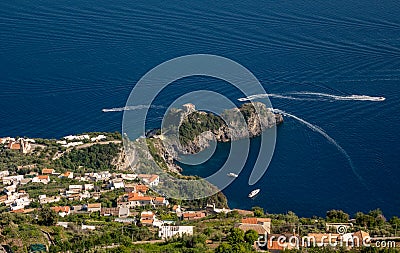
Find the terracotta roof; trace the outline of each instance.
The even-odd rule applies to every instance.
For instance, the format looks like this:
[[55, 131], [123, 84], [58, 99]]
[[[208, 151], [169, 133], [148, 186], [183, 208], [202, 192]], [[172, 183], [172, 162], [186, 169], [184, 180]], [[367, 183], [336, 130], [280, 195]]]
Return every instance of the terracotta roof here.
[[145, 193], [147, 192], [148, 188], [146, 185], [136, 185], [135, 187], [135, 191]]
[[30, 209], [21, 209], [10, 211], [13, 213], [29, 213], [34, 211], [36, 209], [32, 208]]
[[2, 195], [4, 196], [0, 196], [0, 201], [4, 201], [7, 200], [8, 196], [7, 198], [7, 195]]
[[193, 218], [193, 219], [197, 218], [201, 218], [206, 216], [204, 212], [186, 212], [184, 213], [183, 214], [183, 218], [187, 218], [189, 219]]
[[101, 213], [102, 215], [107, 214], [109, 214], [113, 216], [118, 216], [119, 210], [119, 208], [115, 208], [115, 207], [113, 208], [101, 208]]
[[258, 218], [250, 217], [252, 218], [247, 217], [246, 218], [242, 218], [242, 221], [240, 222], [247, 224], [257, 224], [263, 222], [271, 222], [271, 219], [269, 218]]
[[242, 218], [241, 222], [247, 224], [257, 224], [257, 218]]
[[142, 196], [137, 193], [131, 193], [129, 194], [128, 195], [128, 201], [151, 201], [152, 199], [152, 197], [148, 196]]
[[172, 210], [176, 211], [174, 210], [178, 209], [178, 205], [175, 205], [172, 207]]
[[160, 176], [153, 174], [139, 174], [138, 177], [142, 179], [148, 180], [149, 183], [151, 183], [158, 179], [159, 177]]
[[151, 213], [142, 212], [141, 215], [142, 220], [144, 218], [154, 218], [155, 214], [151, 212]]
[[152, 224], [153, 223], [153, 219], [145, 219], [140, 221], [142, 222], [140, 223]]
[[268, 250], [279, 250], [283, 251], [285, 249], [282, 245], [282, 243], [278, 243], [278, 241], [268, 241], [268, 245], [267, 243]]
[[160, 177], [157, 175], [151, 175], [150, 179], [149, 180], [150, 183], [155, 181]]
[[52, 210], [58, 213], [59, 212], [64, 212], [68, 213], [70, 211], [70, 207], [68, 206], [58, 206], [54, 207], [51, 207]]
[[246, 232], [246, 231], [251, 230], [255, 230], [259, 235], [263, 235], [267, 232], [265, 228], [261, 225], [257, 224], [249, 224], [240, 223], [235, 225], [235, 227], [236, 227]]
[[156, 201], [161, 203], [165, 201], [165, 198], [163, 197], [156, 197], [155, 200]]
[[54, 171], [54, 169], [43, 169], [42, 172], [42, 174], [52, 174]]
[[8, 148], [14, 150], [18, 150], [22, 147], [21, 146], [19, 143], [15, 143], [11, 142], [8, 144]]
[[90, 203], [92, 204], [88, 204], [87, 207], [90, 208], [101, 208], [101, 203]]
[[38, 175], [37, 178], [43, 180], [44, 179], [49, 180], [49, 176], [45, 175]]
[[271, 219], [269, 218], [257, 218], [257, 221], [260, 222], [271, 222]]

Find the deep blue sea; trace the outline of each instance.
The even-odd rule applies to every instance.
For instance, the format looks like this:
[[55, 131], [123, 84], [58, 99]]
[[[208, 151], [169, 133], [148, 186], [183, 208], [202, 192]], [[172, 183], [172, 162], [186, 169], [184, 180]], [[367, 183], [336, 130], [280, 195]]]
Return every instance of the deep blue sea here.
[[[0, 1], [0, 136], [22, 136], [50, 138], [90, 131], [121, 131], [122, 112], [103, 113], [101, 109], [123, 107], [133, 87], [140, 77], [157, 65], [172, 58], [189, 54], [213, 54], [223, 56], [238, 62], [253, 72], [263, 85], [267, 92], [280, 95], [271, 98], [272, 105], [319, 127], [346, 151], [361, 179], [356, 176], [343, 153], [325, 137], [294, 118], [285, 117], [285, 123], [278, 128], [276, 151], [266, 174], [255, 186], [246, 185], [257, 151], [258, 138], [253, 139], [251, 154], [245, 169], [234, 183], [224, 190], [231, 208], [249, 208], [259, 206], [272, 213], [291, 211], [303, 216], [322, 215], [329, 209], [342, 209], [351, 214], [381, 207], [386, 216], [400, 215], [400, 113], [400, 2], [396, 0], [296, 1], [125, 1], [16, 0]], [[167, 106], [174, 99], [187, 92], [201, 88], [220, 92], [234, 101], [241, 97], [233, 88], [217, 80], [204, 78], [188, 78], [184, 87], [173, 84], [163, 91], [154, 103]], [[223, 162], [228, 149], [227, 144], [221, 144], [210, 161], [202, 165], [184, 168], [186, 174], [208, 175]], [[363, 95], [373, 97], [386, 97], [385, 101], [357, 100], [341, 99], [353, 95]], [[149, 120], [149, 127], [158, 127], [161, 112], [154, 109]], [[261, 192], [253, 201], [246, 196], [253, 188], [262, 188]], [[289, 95], [297, 92], [321, 93], [326, 95]], [[290, 99], [294, 96], [312, 99]]]

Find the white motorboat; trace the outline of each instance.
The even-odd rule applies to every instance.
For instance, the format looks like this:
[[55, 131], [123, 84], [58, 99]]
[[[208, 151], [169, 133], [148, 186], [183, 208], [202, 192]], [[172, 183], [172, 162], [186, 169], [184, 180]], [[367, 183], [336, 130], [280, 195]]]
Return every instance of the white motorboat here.
[[248, 197], [251, 198], [252, 198], [257, 195], [260, 191], [260, 189], [257, 189], [253, 190], [253, 191], [249, 193]]
[[231, 173], [226, 174], [228, 175], [228, 176], [237, 178], [239, 176], [236, 174], [231, 172]]

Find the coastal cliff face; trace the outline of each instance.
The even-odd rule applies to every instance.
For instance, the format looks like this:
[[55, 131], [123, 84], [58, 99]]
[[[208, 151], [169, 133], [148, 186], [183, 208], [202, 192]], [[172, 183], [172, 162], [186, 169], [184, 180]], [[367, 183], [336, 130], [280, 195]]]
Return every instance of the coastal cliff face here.
[[[186, 176], [181, 174], [182, 169], [177, 162], [181, 159], [181, 155], [197, 153], [207, 148], [214, 142], [225, 142], [254, 137], [259, 135], [265, 130], [283, 122], [282, 116], [274, 112], [261, 103], [249, 103], [237, 108], [224, 111], [220, 116], [210, 113], [202, 111], [197, 111], [193, 105], [187, 105], [182, 109], [171, 109], [166, 115], [163, 121], [163, 126], [162, 130], [154, 130], [147, 132], [145, 138], [139, 138], [133, 141], [128, 140], [125, 145], [131, 164], [135, 169], [135, 173], [142, 174], [158, 174], [163, 183], [158, 186], [158, 190], [167, 196], [177, 196], [184, 199], [196, 199], [215, 194], [219, 190], [205, 180], [200, 180], [194, 176]], [[184, 179], [184, 181], [177, 181], [173, 179]]]
[[[213, 114], [201, 111], [196, 111], [193, 106], [190, 110], [182, 111], [181, 122], [179, 129], [179, 143], [171, 143], [175, 150], [169, 149], [172, 153], [194, 154], [203, 150], [210, 146], [210, 141], [225, 142], [247, 138], [251, 138], [259, 135], [265, 130], [273, 127], [283, 122], [283, 118], [281, 114], [276, 114], [264, 104], [259, 102], [243, 104], [241, 107], [224, 111], [220, 117]], [[177, 146], [181, 150], [176, 150]]]
[[225, 142], [254, 137], [259, 135], [265, 130], [274, 127], [283, 122], [283, 118], [281, 114], [276, 114], [264, 104], [259, 102], [253, 103], [245, 103], [241, 107], [232, 109], [226, 110], [220, 116], [207, 112], [196, 110], [193, 104], [186, 104], [183, 109], [172, 108], [167, 114], [165, 122], [170, 122], [163, 126], [163, 135], [161, 130], [157, 129], [150, 131], [146, 134], [147, 144], [150, 154], [159, 166], [165, 170], [174, 173], [178, 173], [182, 170], [175, 162], [176, 158], [183, 154], [195, 154], [209, 147], [212, 141], [221, 142]]

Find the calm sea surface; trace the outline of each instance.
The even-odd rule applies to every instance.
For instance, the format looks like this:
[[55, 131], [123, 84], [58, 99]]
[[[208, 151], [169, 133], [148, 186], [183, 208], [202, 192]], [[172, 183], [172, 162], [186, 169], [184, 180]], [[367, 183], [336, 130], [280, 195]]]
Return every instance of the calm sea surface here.
[[[178, 56], [201, 53], [220, 55], [235, 60], [252, 71], [269, 93], [278, 94], [270, 99], [274, 106], [323, 129], [332, 139], [327, 138], [294, 118], [286, 117], [285, 122], [278, 130], [276, 152], [266, 174], [255, 186], [248, 186], [247, 182], [256, 156], [258, 139], [253, 139], [251, 154], [244, 170], [233, 184], [223, 191], [229, 199], [230, 207], [247, 208], [258, 205], [270, 212], [284, 212], [291, 210], [300, 215], [324, 215], [328, 209], [342, 209], [350, 213], [381, 208], [387, 216], [400, 215], [400, 147], [399, 143], [400, 115], [400, 2], [395, 0], [333, 1], [196, 1], [91, 1], [45, 0], [29, 1], [0, 1], [0, 136], [56, 137], [89, 131], [121, 131], [122, 112], [103, 113], [101, 109], [123, 107], [132, 88], [142, 75], [160, 63]], [[242, 96], [224, 82], [205, 78], [190, 78], [182, 81], [185, 85], [173, 84], [162, 92], [154, 103], [166, 106], [179, 96], [199, 88], [217, 91], [235, 101]], [[185, 174], [210, 175], [222, 163], [229, 149], [228, 144], [221, 144], [210, 161], [205, 164], [192, 167], [185, 167]], [[150, 127], [157, 127], [162, 112], [154, 108], [148, 121]], [[262, 188], [261, 193], [252, 201], [246, 195], [255, 188]], [[346, 151], [354, 166], [354, 173], [345, 155], [333, 144], [332, 140]], [[364, 100], [345, 98], [352, 95], [365, 95]], [[373, 101], [375, 97], [386, 97], [385, 101]]]

